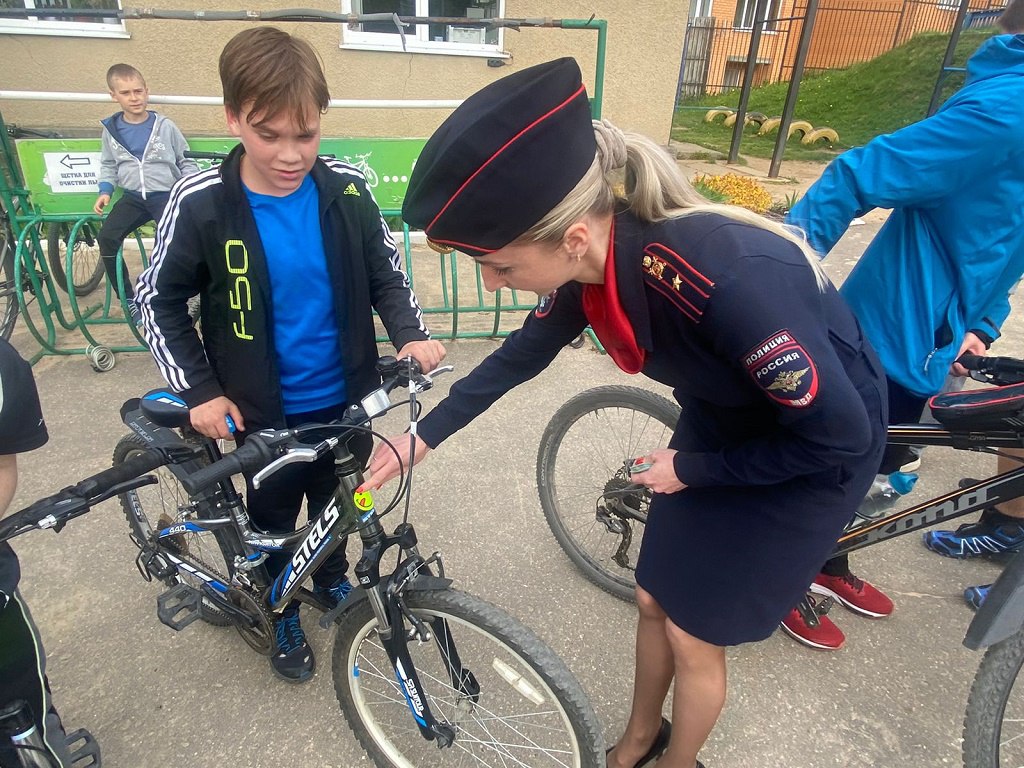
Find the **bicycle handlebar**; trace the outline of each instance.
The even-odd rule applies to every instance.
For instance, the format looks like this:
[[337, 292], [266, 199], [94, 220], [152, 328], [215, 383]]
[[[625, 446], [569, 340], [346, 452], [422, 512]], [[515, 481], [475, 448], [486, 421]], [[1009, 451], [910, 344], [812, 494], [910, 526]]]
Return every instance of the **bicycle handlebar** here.
[[[972, 378], [997, 384], [1012, 384], [1024, 382], [1024, 361], [1009, 357], [983, 356], [964, 354], [956, 361], [962, 366], [972, 372]], [[975, 372], [981, 376], [974, 376]]]
[[[396, 388], [414, 383], [418, 392], [427, 389], [432, 385], [431, 375], [452, 370], [452, 366], [444, 366], [424, 375], [415, 360], [408, 358], [401, 360], [390, 356], [380, 358], [376, 367], [382, 378], [382, 385], [362, 399], [360, 405], [349, 408], [342, 418], [329, 424], [303, 426], [297, 429], [275, 430], [264, 430], [248, 436], [242, 446], [210, 465], [179, 479], [183, 488], [191, 496], [236, 474], [254, 474], [276, 459], [283, 465], [290, 462], [282, 462], [279, 458], [295, 448], [294, 444], [301, 433], [309, 431], [332, 430], [343, 432], [362, 425], [391, 407], [388, 395]], [[332, 447], [326, 441], [315, 447], [322, 454]], [[301, 450], [309, 451], [310, 446], [306, 445]]]
[[[34, 528], [49, 527], [61, 528], [66, 521], [85, 513], [94, 505], [116, 493], [123, 492], [127, 484], [135, 487], [150, 481], [141, 476], [167, 463], [167, 457], [161, 450], [149, 449], [117, 466], [107, 469], [80, 482], [42, 499], [0, 521], [0, 542]], [[142, 481], [134, 485], [130, 482], [137, 479]]]

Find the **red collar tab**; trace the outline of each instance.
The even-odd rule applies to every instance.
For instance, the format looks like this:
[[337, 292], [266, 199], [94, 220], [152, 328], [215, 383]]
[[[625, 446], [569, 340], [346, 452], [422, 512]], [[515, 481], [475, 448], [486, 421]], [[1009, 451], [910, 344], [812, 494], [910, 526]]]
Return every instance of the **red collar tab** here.
[[613, 219], [605, 268], [605, 281], [603, 285], [586, 284], [583, 288], [583, 308], [591, 327], [612, 359], [620, 369], [629, 374], [639, 373], [643, 368], [647, 352], [638, 345], [634, 330], [621, 303], [617, 288], [614, 258], [614, 223]]

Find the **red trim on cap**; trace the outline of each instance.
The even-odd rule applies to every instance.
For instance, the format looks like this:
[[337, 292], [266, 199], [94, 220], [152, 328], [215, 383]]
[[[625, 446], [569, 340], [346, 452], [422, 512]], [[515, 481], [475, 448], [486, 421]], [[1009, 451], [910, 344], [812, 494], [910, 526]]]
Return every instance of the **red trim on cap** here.
[[542, 122], [575, 100], [581, 93], [585, 93], [585, 86], [581, 85], [579, 89], [567, 99], [531, 123], [510, 139], [501, 147], [470, 176], [466, 180], [438, 213], [424, 229], [426, 233], [437, 221], [445, 211], [464, 190], [469, 183], [488, 165], [513, 143], [538, 124]]

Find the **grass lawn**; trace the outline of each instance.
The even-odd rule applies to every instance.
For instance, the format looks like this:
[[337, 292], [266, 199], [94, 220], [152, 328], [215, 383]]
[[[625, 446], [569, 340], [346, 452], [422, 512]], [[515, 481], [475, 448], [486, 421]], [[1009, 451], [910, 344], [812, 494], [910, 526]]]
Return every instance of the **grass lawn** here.
[[[832, 70], [804, 75], [793, 119], [809, 121], [815, 128], [830, 127], [838, 132], [839, 140], [832, 148], [819, 142], [816, 147], [801, 145], [797, 134], [788, 141], [785, 157], [792, 160], [827, 160], [843, 149], [864, 144], [875, 136], [893, 131], [924, 118], [948, 41], [948, 34], [924, 33], [916, 36], [905, 44], [872, 60], [841, 70]], [[719, 106], [736, 108], [739, 90], [684, 103], [676, 110], [671, 138], [724, 152], [728, 151], [733, 128], [724, 126], [720, 117], [713, 123], [703, 122], [707, 109]], [[775, 117], [781, 114], [789, 83], [775, 83], [751, 90], [748, 109]], [[775, 131], [762, 137], [756, 135], [757, 125], [745, 127], [741, 152], [756, 157], [771, 157], [776, 139]], [[961, 66], [980, 44], [997, 30], [969, 30], [960, 37], [953, 65]], [[963, 75], [956, 72], [945, 81], [943, 100], [963, 84]]]

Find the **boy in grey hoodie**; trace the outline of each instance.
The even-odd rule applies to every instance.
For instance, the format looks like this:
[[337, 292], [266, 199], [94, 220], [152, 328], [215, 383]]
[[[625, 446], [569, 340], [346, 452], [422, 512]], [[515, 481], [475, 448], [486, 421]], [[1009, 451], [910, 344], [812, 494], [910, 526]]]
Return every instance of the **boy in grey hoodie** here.
[[[140, 72], [128, 64], [115, 64], [108, 69], [106, 78], [111, 97], [120, 105], [121, 111], [102, 121], [103, 127], [99, 195], [94, 205], [94, 213], [101, 214], [109, 203], [115, 188], [122, 187], [123, 194], [110, 210], [97, 237], [109, 281], [117, 293], [116, 257], [125, 236], [149, 220], [159, 221], [168, 200], [171, 186], [182, 176], [199, 171], [196, 162], [184, 156], [188, 146], [182, 133], [171, 120], [148, 109], [148, 88]], [[134, 300], [134, 292], [126, 269], [122, 264], [122, 274], [126, 303], [133, 321], [138, 326], [140, 319]]]

